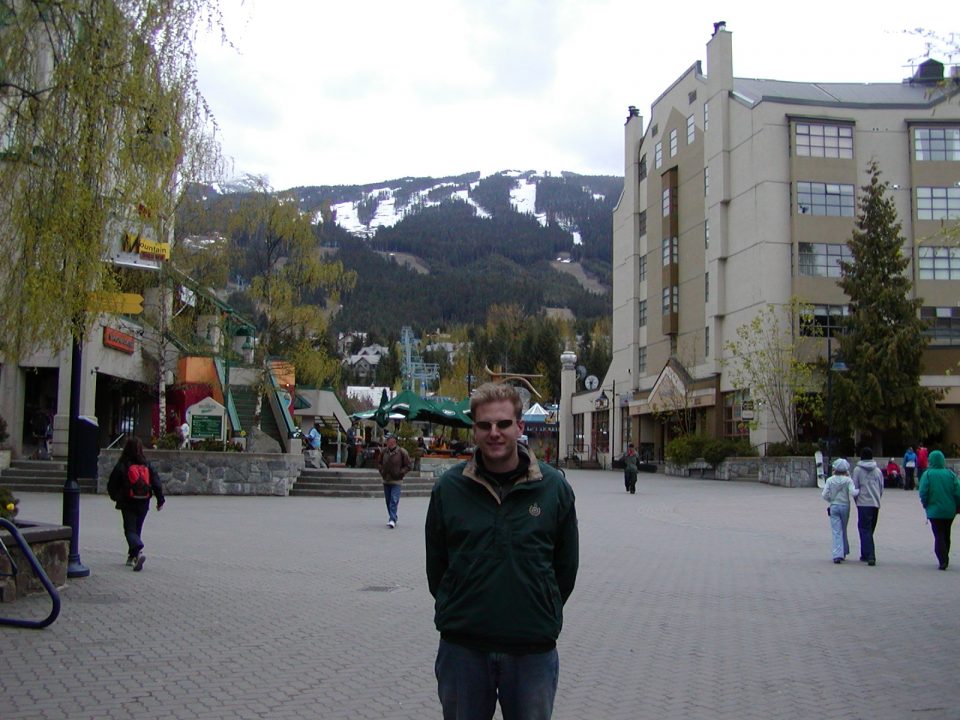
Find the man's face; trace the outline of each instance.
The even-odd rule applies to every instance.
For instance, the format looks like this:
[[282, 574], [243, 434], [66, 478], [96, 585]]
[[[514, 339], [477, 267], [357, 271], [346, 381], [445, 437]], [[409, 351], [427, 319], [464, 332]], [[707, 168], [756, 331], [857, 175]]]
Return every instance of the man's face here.
[[523, 423], [516, 418], [513, 405], [509, 400], [503, 400], [488, 403], [478, 406], [475, 411], [474, 422], [474, 440], [482, 455], [486, 467], [495, 472], [509, 471], [516, 467], [518, 459], [517, 442], [523, 431]]
[[395, 437], [391, 437], [387, 439], [387, 443], [386, 444], [388, 449], [392, 449], [396, 447], [397, 445], [397, 441]]

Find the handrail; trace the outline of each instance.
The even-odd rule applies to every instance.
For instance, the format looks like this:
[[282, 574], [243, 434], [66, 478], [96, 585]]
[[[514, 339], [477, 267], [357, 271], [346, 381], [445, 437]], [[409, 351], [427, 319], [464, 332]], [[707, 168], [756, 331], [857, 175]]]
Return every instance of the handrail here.
[[[59, 594], [35, 556], [29, 545], [17, 527], [10, 521], [4, 518], [0, 518], [0, 528], [6, 529], [16, 541], [33, 570], [52, 600], [52, 608], [50, 613], [44, 620], [38, 621], [10, 618], [0, 618], [0, 625], [5, 625], [35, 629], [41, 629], [50, 625], [56, 620], [60, 612], [61, 603]], [[12, 572], [3, 574], [8, 577], [15, 577], [19, 571], [17, 566], [1, 538], [0, 540], [0, 550], [9, 560]]]
[[274, 410], [275, 418], [278, 414], [283, 420], [283, 425], [280, 429], [285, 439], [283, 442], [285, 449], [289, 449], [290, 440], [296, 437], [296, 433], [299, 429], [295, 424], [286, 409], [280, 402], [280, 394], [281, 388], [273, 372], [273, 368], [268, 366], [267, 369], [267, 376], [270, 389], [270, 407]]
[[116, 444], [122, 439], [126, 436], [126, 433], [121, 433], [118, 437], [113, 440], [105, 449], [113, 449]]

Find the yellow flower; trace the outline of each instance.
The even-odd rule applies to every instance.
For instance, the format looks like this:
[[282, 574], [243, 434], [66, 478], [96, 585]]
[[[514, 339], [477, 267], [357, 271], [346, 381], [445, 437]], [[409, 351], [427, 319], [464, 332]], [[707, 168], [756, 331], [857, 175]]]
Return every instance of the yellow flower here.
[[15, 504], [11, 502], [6, 505], [6, 510], [9, 511], [13, 511], [15, 508]]

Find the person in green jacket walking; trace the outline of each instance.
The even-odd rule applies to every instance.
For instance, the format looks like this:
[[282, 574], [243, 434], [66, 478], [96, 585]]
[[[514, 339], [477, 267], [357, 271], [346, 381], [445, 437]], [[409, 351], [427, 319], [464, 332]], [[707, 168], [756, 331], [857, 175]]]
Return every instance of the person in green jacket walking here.
[[624, 480], [626, 491], [635, 495], [638, 472], [640, 465], [640, 459], [634, 447], [633, 443], [629, 443], [626, 452], [622, 455], [622, 460], [624, 464]]
[[499, 701], [503, 717], [515, 720], [546, 720], [551, 717], [560, 672], [556, 644], [563, 623], [563, 606], [573, 590], [578, 569], [578, 532], [574, 492], [559, 471], [537, 460], [531, 451], [518, 441], [523, 432], [522, 403], [515, 387], [488, 382], [472, 393], [471, 404], [476, 450], [472, 459], [452, 467], [437, 482], [432, 491], [425, 524], [427, 585], [435, 600], [435, 624], [441, 635], [435, 668], [444, 720], [490, 720]]
[[928, 467], [921, 477], [919, 487], [919, 497], [929, 519], [934, 537], [934, 551], [938, 560], [940, 570], [946, 570], [949, 564], [949, 555], [951, 540], [951, 527], [960, 506], [960, 482], [954, 472], [946, 467], [945, 458], [941, 451], [935, 450], [928, 455]]

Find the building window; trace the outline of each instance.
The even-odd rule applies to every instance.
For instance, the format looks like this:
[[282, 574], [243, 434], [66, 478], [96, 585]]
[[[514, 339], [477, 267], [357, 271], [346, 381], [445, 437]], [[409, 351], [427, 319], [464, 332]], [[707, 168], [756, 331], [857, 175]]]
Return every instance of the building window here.
[[796, 152], [797, 156], [851, 159], [853, 155], [853, 127], [848, 125], [815, 124], [811, 123], [796, 123]]
[[663, 159], [663, 154], [662, 141], [655, 144], [655, 168], [659, 169], [662, 165]]
[[922, 220], [960, 219], [960, 187], [917, 187], [917, 219]]
[[646, 255], [641, 255], [639, 258], [638, 278], [641, 282], [646, 280], [647, 270], [647, 259]]
[[670, 214], [671, 202], [671, 190], [669, 185], [662, 190], [662, 216], [667, 218]]
[[670, 131], [669, 138], [669, 147], [670, 157], [676, 156], [678, 149], [678, 133], [676, 127]]
[[709, 123], [709, 105], [706, 100], [703, 106], [703, 129], [705, 133], [708, 129]]
[[848, 247], [844, 244], [814, 243], [806, 243], [800, 242], [798, 250], [798, 275], [806, 276], [839, 278], [842, 274], [840, 265], [841, 261], [852, 262], [853, 258], [852, 253]]
[[709, 272], [704, 272], [704, 298], [705, 302], [709, 301], [710, 290], [709, 287]]
[[693, 144], [695, 137], [695, 124], [694, 115], [687, 116], [686, 127], [686, 133], [687, 131], [686, 140], [688, 145]]
[[705, 166], [703, 171], [703, 175], [704, 195], [706, 198], [709, 194], [710, 184], [710, 179], [709, 166]]
[[697, 91], [695, 90], [688, 93], [688, 104], [692, 104], [696, 101], [697, 97]]
[[678, 246], [678, 241], [676, 237], [664, 238], [661, 245], [662, 249], [662, 265], [665, 267], [677, 262]]
[[646, 300], [641, 300], [638, 304], [638, 327], [645, 327], [647, 323], [647, 304]]
[[675, 285], [673, 286], [664, 287], [662, 291], [662, 310], [663, 314], [674, 313], [678, 312], [679, 298], [679, 287]]
[[918, 251], [919, 261], [919, 278], [923, 280], [960, 280], [960, 248], [954, 247], [937, 247], [921, 246]]
[[638, 348], [638, 373], [646, 373], [646, 362], [647, 350], [646, 346]]
[[610, 416], [608, 410], [592, 412], [593, 441], [595, 452], [601, 452], [605, 453], [609, 451], [609, 420]]
[[749, 438], [749, 426], [742, 418], [741, 413], [743, 402], [748, 397], [746, 392], [742, 390], [732, 392], [723, 393], [723, 431], [724, 437], [731, 438]]
[[[573, 416], [573, 433], [574, 449], [578, 452], [584, 452], [584, 414], [578, 413]], [[560, 452], [566, 452], [567, 449], [560, 448]]]
[[671, 334], [669, 337], [670, 352], [671, 356], [676, 357], [678, 350], [678, 339], [676, 334]]
[[639, 236], [642, 237], [647, 234], [647, 214], [645, 210], [639, 213], [638, 224]]
[[915, 160], [920, 161], [960, 161], [960, 127], [944, 127], [942, 128], [914, 128], [914, 138]]
[[710, 244], [710, 228], [709, 219], [705, 219], [704, 226], [704, 230], [705, 248], [709, 248]]
[[797, 201], [799, 213], [817, 216], [853, 217], [855, 200], [853, 184], [845, 184], [810, 182], [801, 181], [797, 183]]
[[644, 180], [647, 176], [647, 162], [645, 154], [640, 158], [639, 169], [639, 180]]
[[923, 333], [930, 338], [931, 345], [960, 345], [960, 308], [954, 307], [921, 307], [921, 319], [929, 323], [928, 328]]
[[704, 350], [705, 358], [709, 358], [710, 354], [710, 330], [709, 326], [704, 328]]
[[[844, 318], [849, 315], [849, 305], [837, 305], [817, 304], [812, 306], [810, 313], [801, 318], [800, 330], [802, 335], [809, 336], [837, 337], [843, 333]], [[819, 332], [814, 331], [815, 326], [820, 328]]]
[[653, 125], [651, 129], [651, 135], [655, 138], [658, 134], [659, 128], [658, 124], [653, 124]]

